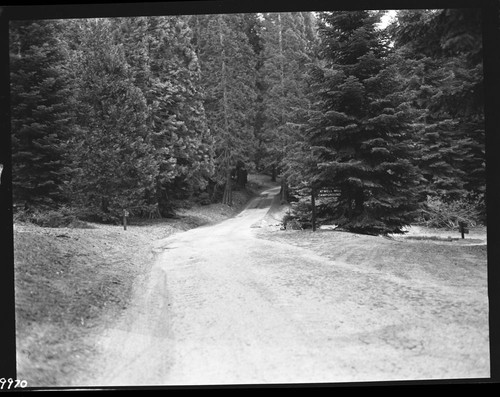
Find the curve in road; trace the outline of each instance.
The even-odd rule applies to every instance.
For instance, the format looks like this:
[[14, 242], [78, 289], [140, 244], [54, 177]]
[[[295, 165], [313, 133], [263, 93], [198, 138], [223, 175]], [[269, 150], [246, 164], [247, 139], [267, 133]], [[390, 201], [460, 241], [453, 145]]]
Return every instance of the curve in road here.
[[470, 325], [448, 321], [440, 308], [447, 304], [466, 311], [476, 302], [435, 287], [397, 280], [381, 273], [367, 272], [345, 263], [332, 261], [306, 249], [257, 238], [253, 226], [265, 217], [279, 189], [273, 187], [256, 198], [237, 216], [215, 225], [201, 227], [171, 236], [156, 245], [160, 252], [148, 278], [137, 285], [135, 298], [121, 321], [100, 339], [99, 378], [86, 381], [93, 385], [186, 385], [348, 382], [483, 377], [489, 376], [487, 334]]

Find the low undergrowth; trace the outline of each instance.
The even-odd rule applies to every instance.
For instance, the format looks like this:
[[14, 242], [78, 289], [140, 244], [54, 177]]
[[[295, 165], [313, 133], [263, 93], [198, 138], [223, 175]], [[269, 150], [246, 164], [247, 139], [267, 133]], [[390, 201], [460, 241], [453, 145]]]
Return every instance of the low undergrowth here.
[[421, 213], [417, 223], [423, 226], [441, 228], [456, 228], [459, 222], [463, 222], [472, 227], [485, 224], [484, 205], [480, 200], [468, 200], [464, 199], [447, 202], [435, 197], [428, 197], [427, 201], [422, 207]]

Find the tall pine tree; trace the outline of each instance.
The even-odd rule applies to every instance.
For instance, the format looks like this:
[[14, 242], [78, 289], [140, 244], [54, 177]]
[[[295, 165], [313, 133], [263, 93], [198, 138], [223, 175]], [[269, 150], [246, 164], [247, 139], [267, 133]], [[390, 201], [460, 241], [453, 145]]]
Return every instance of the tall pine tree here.
[[317, 110], [311, 121], [309, 129], [309, 143], [314, 147], [317, 158], [319, 174], [317, 184], [321, 188], [336, 189], [340, 196], [332, 201], [323, 215], [326, 221], [334, 222], [344, 229], [357, 232], [381, 234], [402, 232], [402, 228], [413, 221], [418, 204], [418, 194], [419, 173], [411, 161], [414, 150], [411, 139], [413, 130], [411, 124], [414, 116], [401, 88], [397, 70], [388, 60], [388, 50], [380, 33], [375, 26], [380, 17], [379, 13], [367, 11], [321, 13], [320, 37], [324, 64], [322, 69], [315, 71], [316, 84], [319, 88]]
[[306, 72], [307, 66], [311, 61], [311, 48], [310, 44], [312, 19], [310, 13], [267, 13], [263, 15], [262, 29], [263, 51], [264, 60], [261, 71], [265, 89], [263, 97], [264, 112], [261, 139], [265, 148], [264, 157], [271, 172], [274, 181], [279, 171], [282, 175], [282, 186], [281, 195], [282, 201], [287, 201], [287, 194], [288, 186], [284, 171], [286, 154], [290, 151], [289, 146], [297, 140], [297, 136], [300, 132], [300, 128], [308, 117], [309, 101], [307, 94]]
[[247, 25], [244, 16], [240, 14], [219, 14], [215, 15], [196, 15], [191, 18], [191, 26], [194, 34], [193, 41], [199, 58], [201, 71], [201, 81], [204, 91], [204, 104], [211, 133], [215, 141], [215, 183], [214, 196], [224, 187], [222, 200], [224, 204], [232, 205], [232, 195], [234, 179], [234, 171], [238, 165], [249, 163], [253, 156], [254, 149], [253, 126], [256, 95], [255, 86], [255, 54], [249, 42], [249, 38], [245, 31]]
[[[73, 141], [73, 159], [79, 170], [72, 184], [75, 197], [101, 219], [116, 217], [123, 207], [138, 215], [171, 216], [175, 209], [175, 201], [186, 199], [204, 189], [213, 170], [211, 141], [199, 89], [199, 65], [191, 44], [190, 30], [184, 17], [138, 17], [71, 21], [68, 31], [68, 50], [71, 61], [67, 69], [73, 71], [73, 86], [75, 94], [74, 109], [78, 116], [77, 126], [80, 130]], [[90, 147], [96, 148], [92, 153]]]
[[437, 196], [446, 202], [468, 197], [480, 200], [484, 198], [485, 188], [485, 149], [484, 134], [481, 18], [479, 9], [447, 9], [443, 10], [400, 10], [394, 23], [389, 29], [395, 44], [395, 48], [407, 61], [407, 66], [401, 71], [411, 77], [416, 93], [414, 106], [425, 110], [425, 118], [420, 134], [421, 155], [417, 164], [422, 170], [427, 180], [425, 193], [430, 196]]
[[174, 211], [173, 201], [185, 199], [204, 190], [213, 171], [213, 141], [208, 125], [201, 88], [201, 75], [198, 57], [191, 43], [192, 33], [186, 16], [177, 17], [152, 17], [148, 19], [149, 25], [147, 31], [150, 74], [147, 97], [150, 110], [150, 127], [154, 133], [154, 144], [158, 152], [157, 157], [161, 162], [156, 188], [160, 213], [166, 217]]
[[133, 211], [147, 209], [145, 198], [146, 191], [152, 188], [157, 166], [157, 160], [149, 142], [150, 138], [147, 126], [147, 104], [144, 96], [140, 89], [134, 85], [132, 70], [127, 63], [123, 47], [116, 42], [113, 36], [114, 26], [109, 19], [74, 20], [72, 30], [78, 32], [81, 41], [71, 54], [71, 67], [75, 74], [73, 84], [76, 106], [74, 110], [77, 127], [77, 132], [71, 142], [72, 161], [77, 170], [72, 181], [72, 190], [74, 203], [85, 209], [86, 214], [100, 220], [108, 221], [120, 219], [123, 209], [129, 209]]
[[55, 207], [66, 199], [64, 186], [68, 179], [68, 169], [65, 164], [66, 143], [70, 137], [71, 124], [67, 99], [69, 95], [66, 75], [62, 67], [64, 63], [64, 54], [60, 48], [59, 36], [61, 31], [61, 22], [46, 20], [42, 21], [12, 21], [10, 27], [11, 114], [13, 179], [13, 198], [15, 203], [22, 203], [26, 206], [44, 206]]

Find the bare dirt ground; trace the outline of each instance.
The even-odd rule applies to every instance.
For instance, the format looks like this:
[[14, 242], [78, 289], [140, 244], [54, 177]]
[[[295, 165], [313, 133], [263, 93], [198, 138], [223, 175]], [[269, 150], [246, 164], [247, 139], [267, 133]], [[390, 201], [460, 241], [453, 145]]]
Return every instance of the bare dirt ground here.
[[[145, 221], [131, 220], [125, 231], [122, 226], [97, 224], [87, 224], [88, 228], [76, 227], [49, 228], [21, 222], [14, 223], [14, 252], [17, 370], [19, 379], [25, 379], [30, 387], [36, 387], [68, 385], [77, 374], [84, 373], [94, 364], [93, 359], [97, 353], [94, 339], [103, 329], [116, 322], [122, 311], [128, 307], [135, 283], [149, 273], [155, 258], [154, 242], [176, 233], [180, 233], [198, 226], [221, 221], [238, 213], [251, 195], [251, 191], [234, 192], [234, 207], [217, 204], [180, 209], [176, 219], [161, 219]], [[258, 180], [253, 182], [252, 189], [257, 189], [260, 185]]]
[[[486, 250], [484, 230], [479, 230], [473, 241], [418, 240], [400, 237], [386, 238], [331, 231], [280, 231], [276, 220], [283, 209], [275, 199], [278, 187], [268, 190], [252, 201], [242, 213], [228, 220], [169, 236], [153, 242], [154, 259], [153, 266], [134, 281], [131, 301], [118, 320], [105, 326], [89, 337], [97, 352], [86, 371], [72, 378], [70, 384], [75, 386], [144, 385], [180, 385], [361, 382], [366, 381], [475, 378], [489, 378], [488, 290]], [[413, 233], [420, 236], [427, 231], [414, 229]]]

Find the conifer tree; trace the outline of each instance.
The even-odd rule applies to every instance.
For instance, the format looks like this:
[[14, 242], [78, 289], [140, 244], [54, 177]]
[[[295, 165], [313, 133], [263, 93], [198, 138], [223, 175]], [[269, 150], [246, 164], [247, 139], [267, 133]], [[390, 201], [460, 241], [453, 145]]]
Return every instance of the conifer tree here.
[[307, 65], [311, 62], [311, 54], [310, 41], [312, 20], [309, 13], [264, 13], [262, 32], [264, 61], [261, 71], [264, 76], [263, 80], [265, 89], [263, 103], [264, 110], [262, 140], [266, 149], [264, 157], [272, 171], [273, 181], [276, 177], [279, 170], [282, 174], [282, 201], [287, 201], [287, 192], [288, 188], [284, 171], [285, 165], [284, 160], [291, 144], [295, 142], [300, 131], [300, 127], [305, 121], [308, 115], [309, 103], [305, 78]]
[[254, 145], [253, 160], [257, 171], [262, 172], [265, 165], [265, 156], [266, 146], [264, 143], [265, 140], [264, 127], [266, 107], [265, 100], [265, 74], [263, 73], [264, 59], [264, 41], [262, 36], [263, 22], [259, 14], [251, 13], [242, 15], [246, 23], [245, 31], [254, 54], [255, 62], [255, 98], [253, 126]]
[[72, 181], [72, 189], [75, 204], [85, 209], [87, 215], [102, 221], [120, 220], [124, 208], [134, 211], [147, 211], [148, 207], [145, 198], [146, 191], [152, 188], [158, 165], [154, 151], [149, 143], [150, 139], [147, 124], [147, 104], [144, 96], [140, 89], [134, 85], [131, 70], [126, 61], [123, 47], [115, 42], [113, 36], [113, 25], [109, 19], [76, 20], [74, 28], [78, 32], [81, 42], [72, 54], [71, 67], [74, 71], [75, 77], [73, 86], [78, 104], [74, 109], [78, 132], [71, 143], [73, 165], [79, 169]]
[[[68, 38], [72, 48], [68, 50], [72, 57], [70, 70], [74, 70], [74, 90], [77, 96], [74, 107], [79, 117], [77, 125], [82, 131], [74, 141], [74, 164], [80, 164], [80, 172], [73, 184], [75, 196], [92, 205], [94, 213], [99, 213], [101, 218], [117, 216], [109, 213], [110, 208], [127, 208], [140, 215], [159, 216], [170, 216], [174, 213], [175, 201], [185, 199], [205, 188], [208, 178], [213, 171], [211, 142], [199, 89], [199, 67], [196, 55], [190, 44], [190, 31], [184, 17], [138, 17], [73, 21]], [[114, 145], [102, 145], [103, 136], [114, 141]], [[99, 148], [88, 157], [89, 146]], [[115, 165], [108, 168], [106, 163]]]
[[425, 109], [425, 118], [420, 134], [421, 160], [417, 162], [427, 179], [425, 194], [449, 201], [468, 197], [483, 198], [485, 190], [485, 158], [483, 100], [482, 89], [482, 59], [480, 11], [473, 9], [443, 10], [400, 10], [395, 21], [389, 30], [394, 40], [395, 48], [413, 66], [405, 68], [403, 73], [412, 77], [412, 83], [416, 88], [415, 107]]
[[370, 11], [322, 13], [320, 31], [324, 62], [323, 68], [315, 71], [316, 84], [320, 87], [318, 109], [309, 126], [309, 143], [315, 148], [319, 172], [318, 185], [339, 190], [339, 197], [331, 202], [323, 216], [346, 230], [378, 234], [402, 232], [402, 227], [411, 223], [418, 207], [417, 195], [420, 176], [417, 169], [411, 162], [413, 151], [411, 122], [414, 117], [402, 91], [397, 69], [387, 61], [387, 50], [379, 32], [374, 28], [380, 15]]
[[193, 40], [199, 58], [205, 99], [204, 104], [211, 133], [215, 141], [215, 163], [216, 167], [214, 176], [216, 187], [224, 187], [222, 202], [232, 206], [233, 172], [238, 163], [243, 164], [248, 164], [253, 156], [254, 146], [253, 133], [254, 107], [256, 95], [255, 90], [255, 56], [246, 33], [244, 16], [240, 14], [220, 14], [216, 15], [197, 15], [190, 19], [194, 35]]
[[59, 38], [61, 24], [56, 21], [12, 21], [10, 28], [11, 112], [13, 180], [13, 194], [14, 202], [23, 203], [27, 206], [45, 206], [54, 207], [66, 200], [64, 187], [68, 177], [68, 169], [65, 164], [66, 143], [70, 136], [71, 123], [66, 99], [69, 95], [66, 82], [66, 76], [63, 69], [64, 55], [60, 48]]
[[157, 192], [161, 215], [168, 215], [173, 212], [172, 200], [185, 199], [205, 189], [209, 179], [213, 172], [213, 140], [210, 133], [202, 96], [200, 67], [198, 57], [191, 43], [192, 35], [187, 16], [175, 17], [152, 17], [148, 19], [149, 25], [147, 30], [150, 66], [150, 77], [147, 97], [151, 112], [150, 125], [155, 134], [154, 143], [162, 162], [157, 182]]

